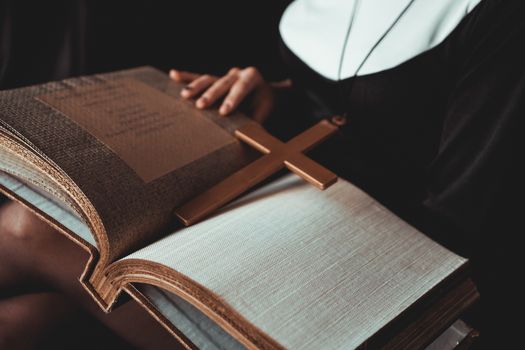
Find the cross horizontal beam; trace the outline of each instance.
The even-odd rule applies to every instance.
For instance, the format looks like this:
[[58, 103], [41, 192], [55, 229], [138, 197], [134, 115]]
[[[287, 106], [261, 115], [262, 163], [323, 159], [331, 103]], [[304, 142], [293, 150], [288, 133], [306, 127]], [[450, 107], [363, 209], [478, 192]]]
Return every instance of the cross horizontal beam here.
[[181, 207], [175, 210], [177, 217], [187, 226], [201, 220], [212, 212], [230, 201], [276, 172], [285, 167], [320, 189], [324, 189], [336, 182], [337, 176], [333, 173], [304, 155], [303, 153], [334, 134], [338, 130], [336, 126], [324, 120], [285, 143], [272, 136], [258, 124], [254, 123], [249, 124], [235, 131], [235, 136], [266, 155], [261, 157], [220, 182]]

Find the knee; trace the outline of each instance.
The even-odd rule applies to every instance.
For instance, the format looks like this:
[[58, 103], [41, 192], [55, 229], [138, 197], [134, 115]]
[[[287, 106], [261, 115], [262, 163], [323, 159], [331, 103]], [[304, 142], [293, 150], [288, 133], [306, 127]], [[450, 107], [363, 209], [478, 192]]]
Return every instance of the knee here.
[[0, 240], [6, 240], [25, 241], [25, 242], [33, 240], [38, 236], [36, 231], [39, 231], [39, 225], [46, 225], [30, 211], [20, 204], [13, 202], [9, 202], [0, 209]]

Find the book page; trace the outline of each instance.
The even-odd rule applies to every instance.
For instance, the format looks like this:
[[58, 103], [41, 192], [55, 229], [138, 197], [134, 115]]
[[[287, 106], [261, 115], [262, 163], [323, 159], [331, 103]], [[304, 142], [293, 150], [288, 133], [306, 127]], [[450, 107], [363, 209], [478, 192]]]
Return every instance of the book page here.
[[97, 247], [95, 239], [86, 223], [72, 210], [65, 205], [49, 198], [45, 195], [31, 186], [24, 182], [7, 174], [0, 170], [0, 190], [3, 188], [8, 191], [54, 220], [58, 224], [62, 226], [67, 230], [75, 234], [93, 247]]
[[[167, 292], [159, 287], [145, 284], [133, 284], [153, 307], [165, 317], [194, 344], [201, 350], [226, 350], [247, 349], [223, 330], [199, 310], [174, 293]], [[457, 320], [429, 345], [424, 350], [453, 350], [467, 337], [472, 328], [467, 325], [461, 320]]]
[[[233, 203], [215, 216], [193, 226], [181, 230], [123, 259], [139, 259], [157, 263], [176, 271], [207, 290], [208, 296], [194, 296], [200, 300], [213, 299], [218, 304], [231, 309], [286, 348], [301, 349], [355, 349], [442, 281], [465, 264], [466, 260], [443, 248], [391, 213], [368, 195], [343, 179], [324, 191], [320, 191], [293, 175], [289, 175]], [[191, 283], [182, 281], [187, 288]]]

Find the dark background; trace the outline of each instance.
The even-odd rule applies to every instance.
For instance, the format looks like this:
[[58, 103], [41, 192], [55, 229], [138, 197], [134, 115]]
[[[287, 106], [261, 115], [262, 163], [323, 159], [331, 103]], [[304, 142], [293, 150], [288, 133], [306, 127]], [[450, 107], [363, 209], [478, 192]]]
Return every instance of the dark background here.
[[140, 1], [62, 0], [58, 1], [0, 0], [0, 88], [5, 89], [83, 74], [96, 73], [142, 65], [151, 65], [166, 70], [172, 67], [192, 71], [222, 74], [230, 67], [256, 65], [268, 79], [276, 79], [284, 76], [278, 49], [278, 25], [280, 17], [289, 0], [254, 1]]

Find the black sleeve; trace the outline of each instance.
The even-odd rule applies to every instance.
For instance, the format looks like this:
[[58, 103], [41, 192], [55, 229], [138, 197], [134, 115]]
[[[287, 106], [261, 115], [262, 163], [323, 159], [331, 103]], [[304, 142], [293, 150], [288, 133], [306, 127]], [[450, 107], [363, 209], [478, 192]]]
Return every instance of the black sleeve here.
[[523, 231], [522, 216], [524, 195], [523, 176], [524, 149], [525, 87], [525, 9], [523, 1], [498, 1], [486, 0], [480, 4], [466, 29], [448, 48], [452, 53], [451, 69], [457, 73], [456, 83], [450, 94], [438, 154], [428, 170], [428, 196], [423, 204], [429, 215], [448, 225], [449, 234], [464, 235], [459, 238], [466, 242], [482, 297], [484, 329], [487, 338], [500, 344], [511, 343], [520, 332], [514, 332], [510, 317], [519, 298], [516, 274], [520, 275], [520, 242]]

